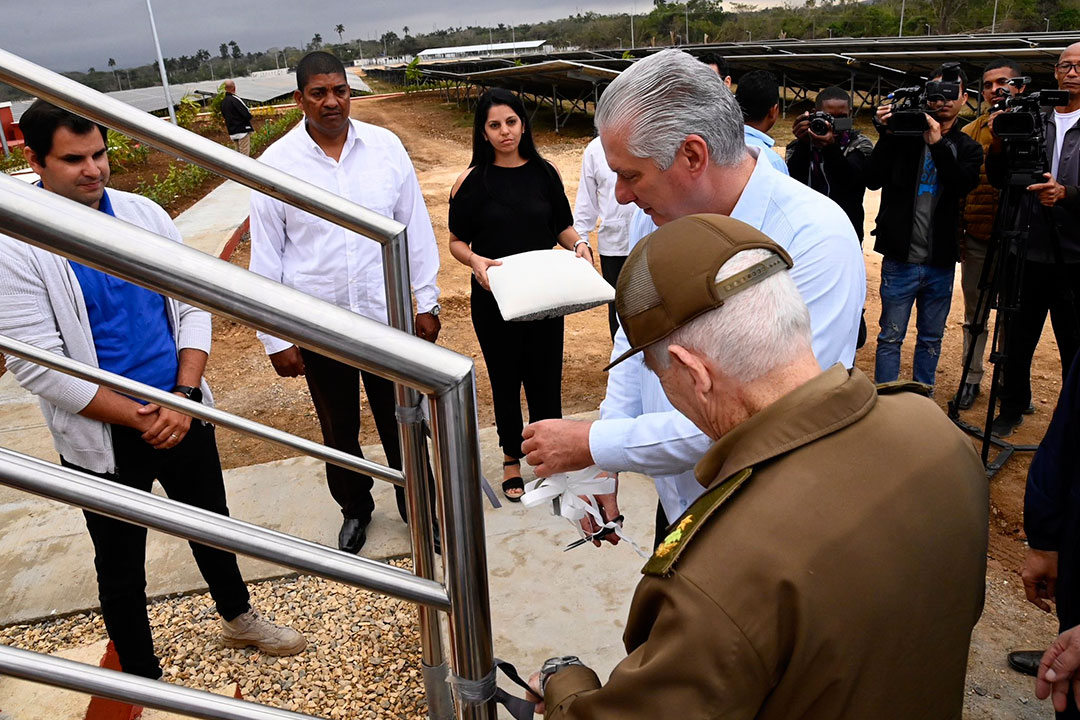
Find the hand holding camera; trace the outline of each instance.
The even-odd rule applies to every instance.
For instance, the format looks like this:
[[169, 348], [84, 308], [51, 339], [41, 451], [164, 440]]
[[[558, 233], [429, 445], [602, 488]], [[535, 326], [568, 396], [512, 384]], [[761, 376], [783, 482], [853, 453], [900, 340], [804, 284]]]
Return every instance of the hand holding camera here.
[[798, 140], [807, 140], [816, 147], [826, 147], [837, 142], [839, 133], [852, 130], [853, 122], [850, 117], [836, 117], [826, 112], [818, 110], [812, 113], [806, 111], [796, 119], [793, 125], [793, 133]]

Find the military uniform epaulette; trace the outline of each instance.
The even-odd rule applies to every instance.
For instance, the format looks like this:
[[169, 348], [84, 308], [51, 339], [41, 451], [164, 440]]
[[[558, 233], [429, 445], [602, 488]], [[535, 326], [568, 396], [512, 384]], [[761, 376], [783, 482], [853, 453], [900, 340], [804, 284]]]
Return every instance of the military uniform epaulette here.
[[877, 393], [881, 395], [894, 394], [900, 392], [913, 392], [927, 397], [931, 397], [933, 390], [932, 386], [924, 383], [909, 381], [902, 381], [899, 380], [891, 382], [876, 384]]
[[728, 478], [715, 488], [707, 492], [695, 501], [682, 516], [643, 568], [642, 573], [646, 575], [663, 576], [670, 573], [675, 563], [695, 533], [751, 476], [753, 468], [746, 468]]

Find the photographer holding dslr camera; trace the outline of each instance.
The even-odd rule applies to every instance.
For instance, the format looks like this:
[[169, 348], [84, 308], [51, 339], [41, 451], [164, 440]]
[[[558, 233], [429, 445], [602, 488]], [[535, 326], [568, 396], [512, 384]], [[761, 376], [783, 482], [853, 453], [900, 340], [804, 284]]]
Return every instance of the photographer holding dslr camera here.
[[786, 158], [790, 176], [834, 200], [848, 216], [861, 243], [863, 239], [865, 178], [865, 173], [869, 158], [874, 146], [871, 139], [853, 128], [851, 117], [851, 102], [848, 93], [840, 87], [832, 86], [819, 92], [815, 101], [815, 113], [805, 112], [794, 120], [792, 130], [796, 139], [787, 145]]
[[[991, 124], [996, 138], [988, 152], [985, 172], [995, 187], [1013, 186], [1024, 191], [1018, 202], [1019, 228], [1026, 240], [1019, 276], [1020, 289], [1015, 315], [1005, 335], [1005, 358], [1000, 410], [990, 429], [997, 437], [1009, 436], [1031, 409], [1030, 366], [1048, 313], [1050, 314], [1061, 360], [1062, 378], [1066, 377], [1080, 345], [1080, 188], [1080, 129], [1076, 125], [1080, 112], [1080, 42], [1066, 47], [1054, 69], [1059, 91], [1048, 91], [1006, 99], [1008, 112], [998, 113]], [[1040, 130], [1044, 130], [1041, 147], [1027, 147]], [[1041, 105], [1057, 105], [1043, 116]]]
[[917, 305], [917, 335], [912, 379], [933, 387], [945, 323], [951, 303], [955, 265], [958, 260], [957, 234], [959, 213], [964, 197], [977, 185], [983, 158], [982, 146], [962, 132], [956, 118], [964, 104], [966, 80], [957, 63], [947, 63], [936, 70], [924, 88], [905, 88], [892, 93], [892, 103], [879, 107], [874, 122], [882, 136], [870, 156], [866, 179], [868, 189], [883, 189], [875, 232], [875, 250], [883, 255], [880, 292], [882, 306], [875, 364], [875, 383], [897, 381], [900, 367], [900, 352], [913, 305]]

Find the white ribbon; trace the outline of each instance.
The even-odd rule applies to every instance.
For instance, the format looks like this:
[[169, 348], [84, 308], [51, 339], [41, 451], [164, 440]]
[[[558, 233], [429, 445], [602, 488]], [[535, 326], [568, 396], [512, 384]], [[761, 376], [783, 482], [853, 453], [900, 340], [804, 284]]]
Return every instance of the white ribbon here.
[[553, 503], [553, 514], [560, 515], [573, 525], [582, 539], [588, 537], [579, 522], [588, 514], [601, 529], [609, 528], [621, 540], [629, 544], [640, 557], [648, 558], [649, 554], [623, 532], [621, 526], [613, 520], [606, 520], [601, 512], [595, 496], [614, 493], [616, 489], [616, 478], [600, 476], [604, 472], [594, 465], [579, 471], [554, 475], [527, 483], [521, 501], [524, 506], [530, 508], [558, 499], [558, 513]]

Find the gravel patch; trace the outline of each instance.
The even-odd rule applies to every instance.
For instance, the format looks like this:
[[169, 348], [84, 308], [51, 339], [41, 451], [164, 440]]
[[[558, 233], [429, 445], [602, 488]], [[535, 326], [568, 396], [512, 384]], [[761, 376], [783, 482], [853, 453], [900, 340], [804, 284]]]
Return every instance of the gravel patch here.
[[[164, 598], [148, 605], [151, 626], [166, 681], [188, 687], [214, 691], [237, 682], [245, 699], [276, 707], [328, 718], [364, 718], [417, 719], [426, 717], [416, 605], [315, 577], [302, 576], [249, 584], [253, 606], [274, 622], [290, 625], [307, 636], [309, 646], [297, 656], [281, 658], [264, 655], [253, 649], [224, 649], [220, 640], [220, 624], [209, 593]], [[44, 653], [85, 645], [107, 638], [100, 613], [91, 612], [30, 625], [18, 625], [0, 629], [0, 643]], [[395, 566], [411, 567], [410, 561], [394, 561]]]

